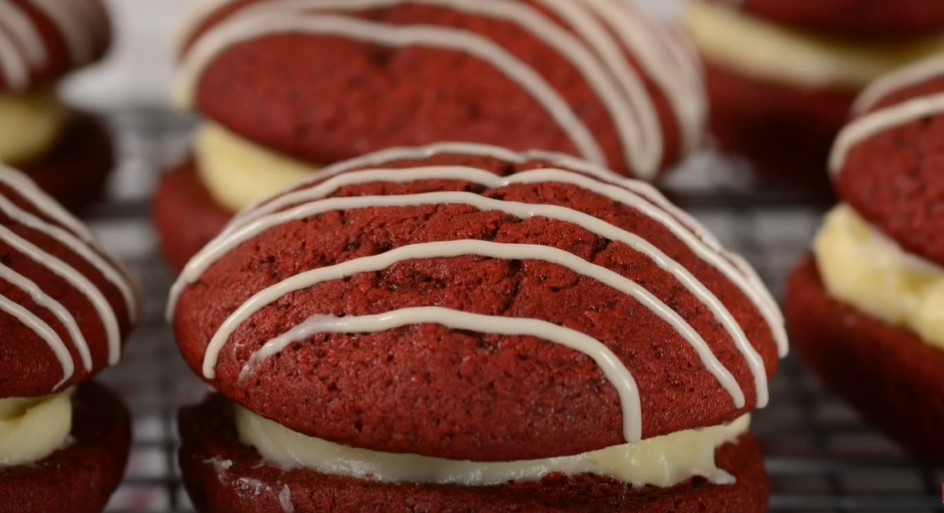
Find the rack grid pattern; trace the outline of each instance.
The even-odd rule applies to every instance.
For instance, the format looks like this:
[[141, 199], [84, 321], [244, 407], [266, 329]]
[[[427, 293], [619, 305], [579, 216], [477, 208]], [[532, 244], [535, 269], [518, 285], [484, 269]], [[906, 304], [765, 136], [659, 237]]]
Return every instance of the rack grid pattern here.
[[[126, 480], [109, 505], [108, 513], [193, 513], [176, 466], [176, 409], [201, 400], [207, 389], [189, 371], [177, 353], [172, 334], [162, 316], [171, 279], [158, 254], [156, 242], [148, 223], [149, 197], [160, 170], [186, 156], [193, 120], [161, 111], [133, 110], [108, 115], [120, 142], [120, 169], [112, 184], [111, 200], [90, 212], [92, 226], [107, 247], [133, 266], [146, 293], [146, 317], [130, 341], [126, 360], [100, 378], [125, 396], [134, 414], [135, 442]], [[846, 405], [826, 391], [791, 357], [773, 382], [771, 406], [755, 416], [754, 429], [764, 446], [773, 492], [769, 510], [779, 512], [838, 513], [863, 511], [889, 513], [923, 513], [944, 512], [941, 495], [944, 469], [922, 466], [904, 455], [887, 439], [863, 423]], [[790, 267], [803, 257], [829, 200], [753, 186], [742, 166], [710, 155], [687, 165], [669, 184], [671, 197], [710, 227], [728, 247], [749, 258], [775, 293], [780, 293]]]

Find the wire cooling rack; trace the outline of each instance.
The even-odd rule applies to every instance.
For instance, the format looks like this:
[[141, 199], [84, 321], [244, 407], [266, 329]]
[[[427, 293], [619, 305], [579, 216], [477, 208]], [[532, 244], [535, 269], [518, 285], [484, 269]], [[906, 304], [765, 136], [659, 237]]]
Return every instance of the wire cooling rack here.
[[[146, 317], [131, 339], [125, 361], [100, 378], [123, 394], [134, 413], [135, 442], [125, 482], [109, 504], [110, 513], [192, 513], [192, 507], [182, 487], [176, 463], [176, 409], [201, 400], [207, 389], [188, 371], [176, 351], [171, 331], [162, 318], [170, 279], [157, 252], [156, 241], [148, 221], [149, 197], [160, 170], [186, 155], [193, 120], [158, 111], [135, 110], [109, 116], [120, 143], [120, 168], [112, 184], [111, 200], [90, 212], [91, 224], [107, 247], [134, 268], [146, 293]], [[832, 513], [862, 511], [893, 513], [916, 512], [944, 512], [941, 497], [944, 469], [921, 466], [900, 452], [889, 440], [864, 424], [852, 410], [822, 388], [793, 358], [787, 360], [772, 385], [771, 407], [755, 416], [754, 430], [764, 445], [772, 488], [770, 511]], [[787, 271], [803, 256], [829, 202], [811, 196], [751, 186], [746, 170], [737, 164], [708, 156], [691, 163], [670, 181], [671, 196], [713, 230], [727, 246], [748, 258], [777, 295], [781, 292]]]

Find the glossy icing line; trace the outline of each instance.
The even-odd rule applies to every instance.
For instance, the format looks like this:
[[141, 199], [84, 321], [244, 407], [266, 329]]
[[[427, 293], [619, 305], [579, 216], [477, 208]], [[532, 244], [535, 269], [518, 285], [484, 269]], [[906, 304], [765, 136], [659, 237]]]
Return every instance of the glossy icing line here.
[[0, 197], [0, 208], [7, 215], [16, 221], [58, 240], [78, 254], [94, 267], [121, 292], [131, 319], [136, 320], [139, 308], [137, 293], [123, 271], [100, 254], [93, 234], [54, 200], [23, 175], [8, 168], [0, 168], [0, 182], [15, 189], [19, 195], [45, 215], [67, 229], [48, 223], [18, 207], [5, 198]]
[[936, 56], [916, 63], [884, 77], [876, 81], [865, 90], [857, 99], [853, 108], [853, 114], [860, 115], [871, 109], [882, 100], [897, 91], [908, 88], [944, 75], [944, 57]]
[[[0, 294], [0, 309], [18, 320], [33, 331], [46, 342], [55, 355], [63, 370], [63, 377], [53, 389], [59, 389], [74, 373], [74, 364], [68, 350], [53, 328], [25, 308], [4, 295]], [[8, 278], [5, 271], [0, 274], [4, 279]]]
[[[638, 236], [585, 213], [559, 206], [502, 201], [467, 192], [445, 192], [410, 195], [322, 199], [343, 186], [382, 181], [400, 183], [431, 179], [451, 179], [467, 181], [492, 188], [528, 183], [565, 183], [577, 185], [594, 192], [604, 192], [607, 186], [588, 178], [560, 170], [542, 169], [520, 173], [505, 179], [482, 170], [459, 167], [429, 168], [355, 171], [336, 176], [315, 187], [286, 195], [282, 199], [291, 201], [277, 201], [233, 223], [220, 238], [213, 241], [191, 261], [182, 273], [180, 284], [194, 282], [217, 260], [242, 243], [255, 237], [267, 230], [293, 220], [308, 218], [328, 211], [382, 206], [455, 205], [469, 206], [485, 211], [498, 211], [524, 219], [542, 217], [574, 224], [603, 238], [623, 243], [647, 257], [659, 267], [670, 274], [712, 312], [718, 322], [723, 326], [747, 362], [755, 381], [758, 406], [765, 406], [768, 400], [766, 372], [761, 359], [732, 315], [714, 295], [684, 267], [647, 241]], [[653, 218], [658, 209], [630, 195], [626, 203]], [[300, 201], [308, 201], [299, 206], [273, 214], [273, 210]], [[175, 303], [181, 288], [176, 285], [172, 292], [171, 304]], [[733, 395], [740, 406], [743, 399]]]
[[8, 229], [4, 226], [0, 226], [0, 239], [35, 262], [45, 267], [50, 271], [66, 281], [88, 298], [97, 312], [104, 326], [109, 345], [109, 364], [116, 364], [120, 356], [120, 332], [117, 318], [109, 303], [100, 290], [95, 287], [85, 276], [64, 262]]
[[56, 25], [66, 44], [72, 63], [77, 65], [91, 62], [95, 56], [98, 26], [89, 22], [82, 5], [91, 0], [29, 0], [31, 4], [39, 9]]
[[199, 41], [182, 64], [176, 91], [177, 99], [184, 99], [192, 97], [196, 83], [202, 71], [220, 51], [235, 43], [249, 40], [263, 35], [288, 31], [327, 35], [340, 35], [391, 46], [411, 46], [416, 45], [455, 49], [493, 63], [505, 74], [528, 86], [535, 98], [561, 126], [583, 157], [597, 163], [605, 163], [603, 152], [587, 127], [552, 86], [530, 67], [491, 41], [469, 32], [430, 26], [402, 28], [335, 15], [299, 17], [275, 14], [270, 16], [241, 19], [226, 23]]
[[[683, 45], [660, 27], [656, 26], [627, 2], [615, 0], [535, 0], [558, 17], [559, 23], [532, 5], [504, 0], [418, 0], [414, 3], [428, 4], [515, 23], [554, 50], [579, 71], [599, 97], [617, 130], [628, 166], [642, 178], [654, 179], [664, 158], [665, 144], [655, 103], [646, 88], [645, 80], [626, 57], [630, 54], [656, 83], [669, 102], [677, 120], [685, 148], [690, 149], [697, 145], [705, 117], [705, 102], [701, 92], [701, 76], [692, 54], [683, 50]], [[584, 157], [600, 164], [603, 160], [595, 140], [586, 141], [574, 136], [587, 128], [566, 103], [553, 108], [543, 97], [560, 96], [532, 68], [506, 51], [477, 52], [478, 47], [498, 46], [484, 37], [464, 30], [424, 25], [394, 26], [338, 16], [331, 13], [394, 6], [408, 2], [403, 0], [282, 0], [250, 4], [197, 36], [189, 51], [184, 52], [176, 95], [179, 103], [186, 105], [192, 101], [193, 93], [203, 71], [220, 53], [241, 42], [273, 34], [290, 32], [327, 33], [396, 46], [419, 44], [465, 52], [490, 63], [521, 86], [551, 114]], [[201, 5], [189, 23], [186, 38], [213, 13], [233, 2], [216, 0]], [[334, 19], [346, 28], [327, 31], [311, 29], [313, 20]], [[391, 42], [391, 38], [370, 37], [371, 27], [375, 30], [397, 32], [401, 44]], [[415, 39], [411, 33], [428, 33], [435, 28], [436, 37]], [[516, 67], [529, 73], [508, 73]]]
[[830, 159], [830, 170], [833, 177], [837, 176], [841, 171], [850, 152], [861, 143], [875, 136], [887, 131], [922, 119], [931, 116], [944, 114], [944, 93], [911, 99], [868, 114], [859, 118], [845, 127], [837, 138]]
[[59, 241], [76, 253], [88, 262], [110, 282], [120, 290], [125, 301], [130, 317], [135, 317], [137, 307], [135, 293], [132, 287], [125, 277], [115, 267], [88, 245], [66, 230], [45, 222], [39, 218], [17, 207], [6, 198], [0, 196], [0, 210], [14, 221]]
[[[41, 65], [47, 58], [47, 52], [41, 36], [29, 17], [18, 5], [9, 0], [0, 0], [0, 24], [9, 34], [14, 39], [18, 49], [22, 51], [28, 63], [34, 66]], [[0, 30], [0, 38], [5, 36]]]
[[[531, 160], [543, 160], [555, 165], [577, 170], [602, 182], [559, 169], [534, 170], [518, 173], [506, 179], [487, 173], [478, 172], [468, 176], [451, 176], [447, 174], [439, 177], [467, 180], [478, 177], [478, 184], [492, 188], [530, 181], [541, 181], [535, 178], [538, 171], [555, 173], [556, 178], [602, 195], [638, 210], [664, 225], [691, 250], [734, 283], [749, 297], [771, 327], [781, 356], [786, 356], [788, 348], [786, 332], [783, 327], [783, 318], [776, 303], [752, 268], [738, 256], [724, 251], [717, 239], [683, 211], [669, 202], [652, 186], [644, 182], [624, 178], [611, 172], [570, 156], [540, 151], [518, 153], [499, 147], [470, 143], [440, 143], [430, 146], [410, 148], [393, 148], [326, 168], [315, 177], [299, 184], [300, 187], [361, 167], [381, 166], [392, 161], [421, 159], [440, 154], [461, 154], [490, 157], [515, 163], [521, 163]], [[222, 238], [245, 223], [247, 219], [285, 207], [296, 201], [316, 199], [324, 187], [320, 184], [315, 188], [292, 192], [252, 207], [237, 216], [217, 239]], [[385, 181], [397, 181], [411, 174], [403, 170], [396, 170], [396, 177], [390, 177]], [[175, 287], [177, 293], [182, 285], [178, 283]], [[341, 183], [346, 183], [352, 178], [345, 178]], [[177, 294], [172, 292], [172, 303]]]
[[[546, 162], [554, 166], [575, 170], [615, 187], [602, 189], [594, 186], [595, 193], [603, 194], [611, 199], [636, 208], [660, 222], [700, 257], [738, 286], [764, 316], [772, 330], [781, 358], [788, 354], [788, 344], [783, 317], [776, 302], [752, 267], [739, 256], [725, 251], [717, 239], [693, 218], [670, 202], [653, 186], [640, 180], [628, 179], [601, 167], [569, 155], [539, 150], [520, 152], [485, 144], [461, 142], [442, 142], [424, 146], [391, 148], [330, 166], [309, 179], [296, 185], [300, 188], [354, 169], [375, 167], [399, 160], [420, 160], [439, 155], [463, 155], [492, 158], [518, 164], [534, 160]], [[236, 217], [224, 231], [221, 237], [258, 211], [275, 209], [288, 204], [286, 198], [296, 193], [290, 193], [271, 200], [267, 200], [247, 209]], [[580, 186], [594, 183], [574, 174], [569, 183]], [[503, 183], [492, 177], [482, 185], [499, 187]], [[647, 208], [642, 199], [659, 208]], [[171, 306], [177, 294], [172, 292]], [[174, 287], [178, 291], [182, 284], [178, 283]], [[527, 173], [518, 173], [516, 180]]]
[[[121, 269], [101, 255], [86, 229], [21, 174], [11, 169], [0, 167], [0, 183], [10, 188], [19, 199], [34, 206], [42, 215], [59, 224], [54, 224], [20, 207], [5, 195], [0, 197], [0, 212], [13, 223], [39, 233], [56, 241], [84, 260], [120, 291], [126, 302], [129, 313], [132, 317], [138, 312], [138, 299], [134, 289]], [[121, 334], [116, 314], [102, 291], [78, 270], [34, 244], [22, 233], [18, 233], [6, 226], [0, 226], [0, 239], [11, 248], [62, 279], [89, 301], [101, 320], [107, 339], [109, 364], [116, 364], [120, 357]], [[84, 369], [91, 371], [93, 364], [88, 344], [71, 312], [55, 299], [61, 292], [43, 290], [33, 281], [9, 267], [0, 266], [0, 278], [26, 293], [36, 304], [50, 312], [64, 327], [81, 360]], [[21, 305], [8, 306], [3, 310], [14, 316], [46, 342], [57, 356], [62, 367], [64, 377], [59, 385], [69, 380], [74, 373], [74, 364], [67, 350], [63, 353], [65, 343], [56, 332]]]
[[[56, 28], [64, 41], [71, 63], [76, 67], [92, 62], [98, 51], [107, 44], [109, 29], [107, 14], [100, 0], [28, 0], [29, 4], [43, 14]], [[48, 49], [39, 28], [24, 8], [9, 0], [0, 0], [0, 69], [10, 88], [15, 91], [28, 89], [33, 71], [46, 65], [49, 58]]]
[[944, 57], [937, 56], [916, 63], [886, 76], [872, 84], [859, 96], [852, 111], [860, 116], [845, 127], [837, 137], [830, 158], [830, 170], [833, 178], [839, 174], [850, 152], [861, 143], [888, 130], [931, 116], [944, 114], [944, 93], [920, 96], [868, 112], [884, 99], [897, 92], [944, 75]]
[[397, 310], [376, 315], [340, 318], [324, 316], [313, 316], [280, 337], [269, 341], [251, 357], [254, 363], [277, 354], [294, 342], [322, 333], [372, 333], [410, 325], [425, 324], [437, 324], [451, 329], [510, 336], [531, 336], [552, 342], [577, 351], [593, 359], [616, 390], [619, 396], [624, 418], [624, 436], [627, 442], [639, 441], [642, 436], [641, 407], [638, 387], [633, 377], [615, 354], [601, 342], [580, 332], [537, 319], [515, 318], [483, 315], [436, 307], [420, 307]]
[[[35, 283], [6, 265], [0, 264], [0, 277], [29, 295], [34, 302], [51, 312], [65, 327], [67, 332], [72, 339], [84, 367], [88, 371], [92, 369], [93, 364], [90, 351], [87, 342], [74, 317], [62, 304], [47, 294]], [[65, 344], [57, 334], [57, 340], [56, 348], [53, 348], [54, 353], [59, 354], [58, 346]], [[67, 380], [71, 375], [72, 371], [64, 368], [64, 376], [63, 380]]]

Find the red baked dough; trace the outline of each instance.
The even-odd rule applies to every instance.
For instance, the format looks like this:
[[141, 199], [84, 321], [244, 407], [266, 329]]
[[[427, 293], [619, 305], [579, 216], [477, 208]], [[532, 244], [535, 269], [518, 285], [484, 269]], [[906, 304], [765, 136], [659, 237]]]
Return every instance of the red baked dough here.
[[81, 211], [101, 198], [105, 190], [108, 178], [114, 168], [114, 151], [110, 133], [101, 120], [87, 113], [73, 112], [72, 118], [60, 139], [50, 151], [36, 160], [25, 164], [20, 168], [43, 189], [71, 211]]
[[[941, 265], [944, 263], [944, 211], [940, 208], [944, 201], [944, 182], [941, 178], [944, 171], [944, 115], [933, 115], [883, 131], [852, 147], [836, 179], [836, 186], [841, 199], [853, 206], [858, 214], [909, 252]], [[897, 90], [879, 101], [868, 113], [908, 100], [944, 92], [944, 78], [937, 78], [926, 82]]]
[[944, 461], [944, 392], [944, 351], [931, 346], [909, 331], [882, 322], [832, 298], [826, 291], [813, 261], [809, 258], [791, 276], [786, 297], [786, 314], [792, 342], [802, 360], [832, 389], [849, 401], [870, 422], [920, 458], [940, 463]]
[[166, 261], [174, 272], [179, 272], [200, 249], [219, 233], [233, 215], [214, 200], [200, 178], [193, 162], [190, 161], [163, 174], [160, 180], [152, 205], [152, 218], [159, 237], [160, 245]]
[[706, 66], [706, 81], [711, 112], [711, 130], [723, 150], [743, 155], [755, 165], [760, 175], [774, 182], [786, 183], [817, 191], [828, 191], [830, 182], [827, 167], [828, 156], [835, 136], [846, 123], [856, 91], [837, 89], [808, 89], [767, 80], [756, 79], [708, 62]]

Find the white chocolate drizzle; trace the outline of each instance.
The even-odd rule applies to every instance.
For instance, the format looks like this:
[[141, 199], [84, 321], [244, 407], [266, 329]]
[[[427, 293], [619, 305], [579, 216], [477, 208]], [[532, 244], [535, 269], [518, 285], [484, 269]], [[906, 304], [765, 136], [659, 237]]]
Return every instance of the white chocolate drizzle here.
[[[502, 177], [481, 169], [459, 166], [433, 166], [398, 169], [374, 168], [368, 166], [441, 153], [485, 155], [519, 163], [534, 158], [564, 163], [579, 164], [575, 159], [543, 152], [522, 154], [484, 145], [445, 143], [428, 147], [387, 150], [326, 169], [322, 181], [292, 191], [254, 207], [237, 216], [224, 231], [188, 263], [171, 292], [168, 314], [172, 319], [177, 302], [187, 286], [198, 281], [210, 267], [238, 246], [276, 227], [329, 212], [378, 207], [395, 208], [434, 205], [462, 205], [485, 211], [501, 212], [524, 220], [539, 217], [573, 224], [603, 238], [623, 244], [650, 259], [704, 305], [725, 330], [752, 373], [755, 382], [757, 403], [762, 408], [768, 397], [765, 364], [729, 310], [691, 272], [644, 238], [591, 215], [558, 205], [524, 203], [495, 199], [469, 192], [433, 192], [379, 196], [328, 197], [346, 185], [383, 182], [408, 183], [429, 180], [457, 180], [493, 189], [515, 184], [560, 183], [575, 186], [630, 207], [662, 225], [698, 257], [724, 275], [749, 298], [766, 321], [783, 355], [787, 344], [781, 314], [747, 263], [718, 249], [717, 241], [684, 214], [675, 216], [660, 206], [668, 202], [649, 186], [584, 164], [571, 166], [581, 172], [551, 168], [529, 170]], [[611, 270], [554, 247], [529, 244], [507, 244], [476, 240], [458, 240], [407, 245], [373, 256], [359, 258], [299, 273], [256, 293], [228, 316], [209, 341], [201, 368], [206, 379], [214, 379], [218, 358], [232, 335], [254, 315], [289, 294], [360, 273], [381, 271], [403, 261], [470, 256], [508, 260], [535, 260], [557, 265], [628, 295], [673, 329], [685, 340], [739, 409], [746, 403], [743, 391], [729, 370], [718, 360], [705, 340], [684, 318], [642, 286]], [[542, 323], [540, 319], [498, 317], [482, 319], [466, 312], [443, 309], [404, 310], [369, 316], [329, 320], [319, 315], [264, 344], [244, 365], [240, 377], [250, 376], [258, 364], [295, 342], [311, 337], [320, 330], [346, 333], [379, 331], [421, 322], [444, 324], [448, 328], [518, 335], [523, 322]], [[545, 322], [537, 336], [582, 352], [599, 364], [622, 400], [626, 441], [639, 441], [642, 436], [638, 393], [627, 369], [601, 342]]]
[[835, 142], [830, 159], [830, 171], [834, 178], [840, 173], [850, 152], [861, 143], [886, 131], [926, 118], [944, 113], [944, 93], [935, 94], [917, 97], [864, 114], [890, 95], [898, 91], [944, 75], [944, 58], [934, 57], [904, 68], [877, 81], [864, 91], [856, 101], [853, 111], [860, 116], [844, 128]]
[[944, 57], [936, 56], [915, 63], [883, 77], [876, 81], [860, 94], [853, 107], [853, 113], [857, 115], [863, 114], [872, 108], [882, 100], [897, 91], [937, 78], [944, 76]]
[[[23, 175], [7, 167], [0, 167], [0, 183], [12, 189], [19, 198], [35, 207], [41, 214], [57, 223], [51, 223], [19, 207], [6, 196], [0, 196], [0, 211], [14, 223], [33, 230], [57, 241], [96, 269], [104, 279], [115, 286], [123, 295], [129, 315], [133, 318], [138, 313], [138, 298], [134, 288], [122, 270], [101, 255], [90, 233], [77, 221]], [[0, 240], [29, 259], [62, 279], [88, 299], [101, 320], [107, 338], [108, 350], [108, 364], [113, 365], [119, 361], [121, 350], [121, 335], [116, 313], [101, 290], [79, 271], [6, 226], [0, 226]], [[0, 264], [0, 279], [26, 293], [38, 306], [47, 310], [62, 324], [80, 358], [82, 367], [88, 372], [94, 367], [88, 344], [71, 312], [53, 297], [56, 291], [44, 291], [34, 282], [10, 267]], [[75, 367], [65, 342], [51, 327], [21, 305], [16, 304], [4, 295], [4, 311], [13, 316], [47, 342], [62, 367], [63, 377], [56, 389], [73, 376]]]
[[[107, 43], [110, 32], [108, 17], [100, 0], [28, 0], [29, 4], [43, 14], [56, 28], [64, 43], [72, 65], [78, 67], [91, 63]], [[0, 0], [0, 72], [12, 90], [21, 91], [29, 88], [31, 75], [34, 71], [43, 67], [48, 62], [49, 52], [37, 26], [23, 8], [10, 0]]]
[[322, 333], [371, 333], [410, 325], [425, 324], [438, 324], [451, 329], [510, 336], [530, 336], [547, 340], [582, 353], [593, 359], [617, 391], [624, 414], [624, 436], [628, 442], [638, 441], [642, 438], [641, 408], [638, 388], [634, 379], [616, 355], [601, 342], [580, 332], [541, 320], [483, 315], [436, 307], [419, 307], [398, 310], [375, 315], [339, 318], [326, 316], [311, 317], [280, 337], [270, 341], [259, 351], [253, 355], [253, 360], [257, 361], [279, 353], [292, 343]]
[[[674, 111], [685, 151], [693, 149], [699, 142], [706, 109], [701, 86], [701, 73], [692, 54], [676, 36], [654, 24], [627, 2], [616, 0], [535, 0], [562, 20], [558, 22], [534, 6], [522, 2], [505, 0], [422, 0], [417, 2], [511, 22], [521, 27], [555, 51], [576, 68], [599, 97], [615, 127], [626, 158], [625, 165], [641, 178], [655, 179], [666, 151], [656, 105], [646, 88], [644, 79], [625, 55], [631, 55], [659, 87]], [[598, 143], [570, 104], [534, 68], [484, 36], [467, 30], [427, 25], [394, 25], [368, 21], [336, 13], [397, 6], [407, 0], [281, 0], [248, 5], [197, 36], [189, 49], [183, 53], [175, 94], [178, 104], [190, 107], [203, 71], [222, 53], [239, 43], [280, 33], [300, 33], [342, 36], [387, 46], [425, 46], [465, 53], [488, 63], [522, 87], [555, 120], [582, 157], [599, 164], [607, 163]], [[194, 37], [193, 31], [212, 14], [232, 2], [217, 0], [201, 4], [191, 19], [184, 40]]]

